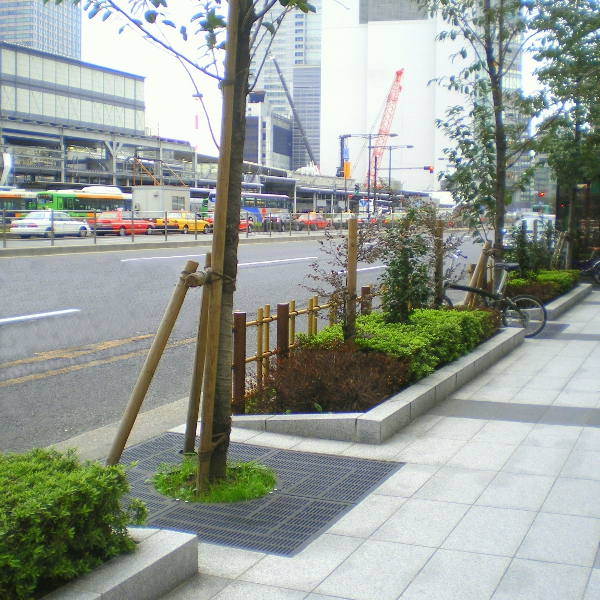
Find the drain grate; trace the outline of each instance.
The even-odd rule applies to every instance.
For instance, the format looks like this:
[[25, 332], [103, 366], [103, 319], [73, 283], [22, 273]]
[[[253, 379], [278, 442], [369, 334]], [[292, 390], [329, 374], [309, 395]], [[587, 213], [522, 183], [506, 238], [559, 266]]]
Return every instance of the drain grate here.
[[238, 443], [230, 443], [229, 458], [235, 461], [257, 460], [275, 470], [278, 479], [277, 490], [263, 498], [231, 504], [194, 504], [177, 501], [160, 495], [146, 481], [161, 463], [175, 464], [181, 460], [180, 450], [183, 445], [183, 434], [168, 433], [126, 449], [123, 454], [122, 463], [139, 462], [127, 472], [131, 495], [145, 501], [149, 512], [148, 525], [174, 530], [195, 533], [201, 541], [287, 556], [294, 555], [311, 542], [386, 479], [402, 467], [403, 463], [379, 461], [275, 449]]
[[563, 323], [546, 323], [545, 327], [540, 333], [536, 335], [534, 339], [553, 339], [557, 337], [560, 333], [566, 329], [570, 325]]

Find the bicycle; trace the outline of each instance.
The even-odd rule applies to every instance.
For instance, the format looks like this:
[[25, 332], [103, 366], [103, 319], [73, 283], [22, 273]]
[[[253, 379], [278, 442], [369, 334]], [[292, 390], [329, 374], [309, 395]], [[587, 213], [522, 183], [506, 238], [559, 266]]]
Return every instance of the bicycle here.
[[573, 259], [572, 264], [574, 268], [579, 269], [581, 275], [587, 276], [588, 275], [592, 276], [596, 283], [600, 284], [600, 259], [598, 256], [594, 256], [600, 251], [600, 248], [596, 247], [591, 247], [590, 249], [592, 253], [589, 259], [581, 261]]
[[[498, 310], [502, 313], [503, 323], [505, 327], [520, 327], [526, 330], [525, 337], [532, 337], [541, 332], [547, 322], [547, 312], [543, 303], [536, 296], [526, 295], [519, 295], [511, 298], [504, 295], [509, 272], [520, 268], [517, 263], [498, 263], [494, 266], [501, 268], [502, 272], [496, 292], [491, 292], [485, 289], [447, 282], [443, 289], [451, 289], [473, 293], [482, 299], [484, 306]], [[444, 292], [441, 305], [453, 308], [453, 303]]]

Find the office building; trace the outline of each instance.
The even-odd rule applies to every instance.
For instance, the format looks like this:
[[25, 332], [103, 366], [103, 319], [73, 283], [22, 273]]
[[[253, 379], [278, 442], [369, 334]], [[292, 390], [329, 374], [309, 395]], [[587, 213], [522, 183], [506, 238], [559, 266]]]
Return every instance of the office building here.
[[57, 5], [51, 0], [46, 3], [41, 0], [0, 0], [0, 40], [34, 49], [75, 59], [81, 58], [81, 4], [76, 4], [70, 1], [65, 1]]
[[[282, 24], [273, 41], [270, 52], [276, 58], [279, 68], [288, 88], [317, 164], [319, 164], [321, 106], [320, 102], [321, 20], [322, 0], [315, 0], [311, 3], [316, 7], [316, 13], [306, 14], [299, 10], [292, 10], [283, 20]], [[258, 78], [255, 90], [265, 90], [274, 113], [293, 118], [293, 112], [273, 61], [267, 59]], [[298, 127], [294, 122], [292, 167], [294, 170], [309, 164], [309, 154]], [[270, 13], [273, 21], [285, 9], [277, 3]], [[258, 60], [253, 63], [253, 70], [258, 69]]]
[[[353, 175], [360, 183], [366, 180], [369, 150], [367, 134], [376, 135], [379, 130], [387, 97], [397, 71], [403, 69], [401, 90], [389, 131], [397, 136], [388, 138], [387, 144], [393, 146], [413, 145], [413, 148], [398, 148], [385, 151], [379, 168], [385, 171], [385, 180], [390, 176], [408, 190], [434, 191], [440, 189], [438, 174], [448, 168], [444, 149], [454, 145], [436, 125], [436, 120], [445, 118], [447, 107], [464, 104], [464, 96], [435, 83], [436, 79], [457, 74], [469, 61], [452, 60], [452, 55], [463, 47], [462, 41], [437, 41], [436, 36], [452, 28], [439, 17], [429, 17], [414, 0], [346, 0], [342, 3], [334, 2], [324, 3], [322, 15], [321, 90], [321, 171], [333, 174], [340, 165], [340, 136], [358, 136], [345, 138]], [[511, 77], [513, 87], [519, 87], [520, 69], [518, 63]]]

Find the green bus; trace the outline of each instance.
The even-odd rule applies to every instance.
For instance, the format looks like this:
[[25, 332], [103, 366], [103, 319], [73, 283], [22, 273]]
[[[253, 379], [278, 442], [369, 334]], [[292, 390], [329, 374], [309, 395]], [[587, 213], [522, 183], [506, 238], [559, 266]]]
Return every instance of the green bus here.
[[95, 212], [114, 211], [118, 209], [131, 210], [131, 194], [126, 194], [116, 190], [104, 189], [99, 188], [97, 192], [90, 188], [85, 188], [81, 190], [37, 191], [37, 209], [50, 209], [63, 211], [75, 218], [93, 218]]

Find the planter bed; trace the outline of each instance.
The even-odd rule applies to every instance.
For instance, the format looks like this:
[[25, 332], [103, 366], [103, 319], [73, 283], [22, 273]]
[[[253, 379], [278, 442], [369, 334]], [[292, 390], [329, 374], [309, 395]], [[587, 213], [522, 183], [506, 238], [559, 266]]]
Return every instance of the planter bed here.
[[524, 330], [511, 328], [507, 328], [481, 344], [468, 354], [449, 364], [364, 413], [302, 414], [278, 415], [233, 415], [233, 426], [275, 433], [293, 434], [308, 437], [375, 444], [379, 444], [426, 412], [519, 345], [524, 339]]

